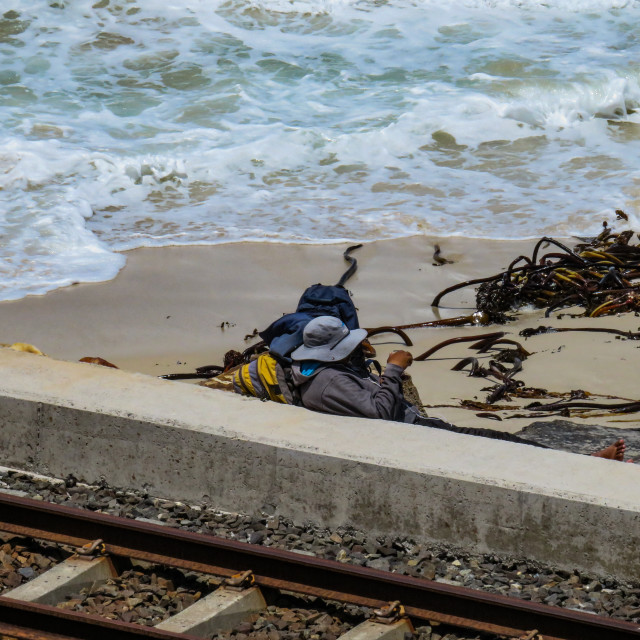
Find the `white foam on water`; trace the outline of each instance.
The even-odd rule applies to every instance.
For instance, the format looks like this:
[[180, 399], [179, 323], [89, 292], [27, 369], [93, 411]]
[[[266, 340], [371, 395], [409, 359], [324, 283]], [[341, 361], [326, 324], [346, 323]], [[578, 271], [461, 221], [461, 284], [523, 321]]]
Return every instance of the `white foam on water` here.
[[637, 228], [640, 203], [640, 67], [639, 0], [465, 0], [454, 5], [437, 0], [190, 0], [161, 4], [151, 0], [56, 0], [6, 0], [0, 20], [0, 260], [0, 300], [45, 292], [73, 282], [111, 279], [125, 261], [119, 251], [136, 247], [240, 241], [325, 242], [387, 238], [420, 233], [502, 238], [595, 234], [622, 207]]

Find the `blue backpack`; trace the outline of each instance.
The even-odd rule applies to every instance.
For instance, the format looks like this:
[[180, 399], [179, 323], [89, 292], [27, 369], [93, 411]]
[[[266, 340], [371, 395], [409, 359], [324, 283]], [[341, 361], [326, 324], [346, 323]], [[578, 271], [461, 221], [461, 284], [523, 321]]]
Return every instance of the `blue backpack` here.
[[355, 306], [348, 292], [344, 287], [337, 285], [332, 286], [316, 284], [305, 290], [301, 297], [297, 307], [296, 312], [284, 315], [258, 334], [269, 348], [272, 355], [285, 361], [290, 362], [289, 354], [303, 343], [303, 332], [306, 325], [311, 319], [319, 316], [330, 315], [340, 318], [350, 330], [359, 328], [357, 313]]
[[286, 363], [291, 363], [290, 353], [303, 343], [303, 330], [307, 323], [315, 317], [328, 315], [340, 318], [350, 330], [359, 328], [357, 310], [344, 284], [357, 268], [357, 261], [348, 254], [363, 245], [356, 245], [347, 249], [344, 254], [345, 259], [352, 264], [336, 285], [328, 285], [316, 284], [309, 287], [304, 291], [299, 301], [295, 312], [283, 316], [275, 321], [259, 334], [273, 356]]

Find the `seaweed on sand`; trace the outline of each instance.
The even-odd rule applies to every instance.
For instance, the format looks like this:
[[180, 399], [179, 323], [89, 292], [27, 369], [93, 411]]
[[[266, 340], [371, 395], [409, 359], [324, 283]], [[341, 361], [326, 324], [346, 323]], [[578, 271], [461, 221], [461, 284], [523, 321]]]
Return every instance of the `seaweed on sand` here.
[[[543, 237], [537, 242], [530, 257], [522, 255], [513, 260], [506, 270], [490, 277], [463, 282], [443, 290], [434, 298], [432, 305], [437, 307], [444, 296], [454, 291], [468, 286], [477, 285], [476, 304], [478, 312], [485, 314], [490, 321], [502, 323], [509, 319], [507, 313], [528, 305], [546, 309], [545, 313], [547, 317], [555, 310], [571, 306], [580, 306], [584, 309], [583, 316], [593, 317], [631, 311], [640, 311], [640, 243], [632, 244], [634, 231], [615, 232], [604, 222], [602, 231], [597, 237], [582, 239], [573, 249], [552, 238]], [[543, 253], [550, 245], [552, 250]]]

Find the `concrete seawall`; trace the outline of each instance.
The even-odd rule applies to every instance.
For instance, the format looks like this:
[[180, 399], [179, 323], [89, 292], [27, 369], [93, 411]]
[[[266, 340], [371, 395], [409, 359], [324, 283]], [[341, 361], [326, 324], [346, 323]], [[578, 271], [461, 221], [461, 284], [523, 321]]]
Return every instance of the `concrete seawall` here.
[[402, 424], [328, 416], [138, 374], [0, 349], [0, 464], [56, 476], [70, 474], [90, 482], [103, 478], [111, 485], [148, 490], [154, 496], [208, 502], [219, 509], [252, 513], [265, 509], [300, 521], [309, 520], [328, 526], [350, 525], [373, 534], [407, 536], [423, 542], [441, 542], [477, 551], [522, 556], [561, 566], [637, 579], [640, 574], [640, 496], [637, 490], [640, 472], [636, 466]]

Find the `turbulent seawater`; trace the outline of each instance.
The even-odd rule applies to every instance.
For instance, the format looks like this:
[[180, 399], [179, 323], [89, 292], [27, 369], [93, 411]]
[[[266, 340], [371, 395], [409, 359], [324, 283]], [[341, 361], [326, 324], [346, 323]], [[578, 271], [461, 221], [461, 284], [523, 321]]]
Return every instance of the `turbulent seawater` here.
[[143, 246], [251, 241], [318, 242], [388, 238], [420, 233], [500, 238], [596, 233], [617, 208], [624, 209], [637, 229], [640, 207], [640, 1], [622, 0], [350, 0], [2, 0], [0, 24], [0, 299], [12, 299], [81, 281], [112, 279], [125, 262], [120, 250]]

